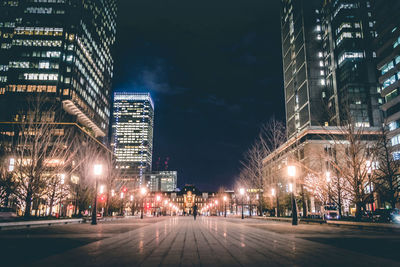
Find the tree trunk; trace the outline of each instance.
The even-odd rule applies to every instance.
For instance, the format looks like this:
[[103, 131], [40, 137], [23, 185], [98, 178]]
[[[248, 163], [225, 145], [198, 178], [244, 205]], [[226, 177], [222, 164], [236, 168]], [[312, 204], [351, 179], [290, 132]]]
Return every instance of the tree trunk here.
[[356, 213], [355, 217], [356, 221], [361, 221], [361, 214], [362, 216], [361, 212], [362, 204], [361, 202], [357, 202], [356, 205]]
[[302, 200], [303, 216], [303, 218], [306, 218], [307, 216], [307, 206], [306, 199], [304, 191], [304, 186], [305, 185], [301, 184]]
[[32, 204], [32, 193], [30, 189], [29, 188], [25, 199], [25, 208], [24, 217], [26, 218], [30, 217], [30, 212]]
[[276, 195], [277, 197], [276, 196], [277, 208], [277, 217], [280, 217], [280, 213], [279, 200], [278, 191]]

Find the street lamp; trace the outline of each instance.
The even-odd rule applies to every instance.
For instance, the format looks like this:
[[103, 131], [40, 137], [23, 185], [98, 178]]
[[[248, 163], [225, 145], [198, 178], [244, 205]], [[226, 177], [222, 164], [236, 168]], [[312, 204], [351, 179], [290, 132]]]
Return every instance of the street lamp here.
[[223, 197], [224, 205], [224, 216], [225, 218], [227, 214], [226, 209], [226, 205], [227, 197], [225, 196]]
[[241, 218], [244, 219], [244, 198], [245, 190], [244, 188], [240, 188], [239, 190], [240, 196], [241, 194], [242, 204], [242, 214]]
[[142, 196], [142, 202], [141, 213], [141, 217], [139, 218], [143, 219], [144, 204], [144, 200], [145, 196], [147, 193], [147, 189], [144, 187], [143, 186], [140, 190], [140, 192]]
[[98, 182], [98, 178], [102, 173], [102, 165], [98, 164], [95, 164], [94, 166], [94, 170], [93, 170], [95, 178], [95, 192], [94, 203], [92, 213], [92, 220], [91, 224], [94, 225], [98, 224], [97, 223], [97, 200]]
[[292, 212], [292, 225], [296, 225], [298, 224], [297, 209], [296, 202], [293, 190], [295, 176], [296, 172], [296, 170], [295, 166], [288, 166], [288, 176], [292, 178], [291, 179], [293, 182], [289, 184], [289, 189], [291, 193]]
[[59, 216], [57, 217], [62, 217], [61, 214], [62, 216], [61, 212], [62, 208], [62, 202], [63, 190], [63, 186], [65, 182], [65, 174], [60, 174], [60, 183], [61, 185], [60, 188], [61, 186], [60, 191], [60, 196], [59, 211]]
[[[275, 188], [271, 188], [271, 194], [272, 198], [271, 199], [272, 205], [273, 207], [274, 198], [276, 194]], [[278, 201], [277, 203], [277, 207], [276, 208], [275, 215], [277, 218], [278, 206]]]
[[13, 172], [15, 168], [15, 160], [14, 158], [10, 158], [9, 163], [8, 171], [11, 172]]
[[158, 218], [159, 214], [159, 210], [158, 212], [159, 208], [159, 204], [161, 200], [161, 196], [159, 195], [157, 195], [156, 198], [156, 213]]
[[330, 185], [331, 179], [331, 175], [329, 171], [327, 171], [326, 174], [326, 179], [328, 186], [328, 201], [330, 204], [331, 200]]

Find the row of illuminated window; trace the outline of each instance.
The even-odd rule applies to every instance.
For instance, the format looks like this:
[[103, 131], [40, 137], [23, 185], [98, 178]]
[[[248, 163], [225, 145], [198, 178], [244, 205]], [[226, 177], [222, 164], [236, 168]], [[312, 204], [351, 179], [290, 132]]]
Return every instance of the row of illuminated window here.
[[59, 64], [57, 63], [46, 61], [39, 61], [39, 63], [30, 62], [26, 61], [12, 61], [10, 62], [9, 63], [9, 68], [29, 68], [48, 69], [59, 69]]
[[399, 94], [399, 88], [396, 88], [396, 89], [385, 95], [385, 101], [386, 103], [392, 100], [398, 96]]
[[65, 10], [61, 9], [54, 9], [51, 7], [27, 7], [24, 12], [24, 13], [35, 14], [65, 14]]
[[383, 75], [390, 70], [396, 65], [399, 63], [400, 63], [400, 55], [398, 56], [380, 68], [381, 74]]
[[55, 93], [57, 89], [57, 87], [56, 86], [40, 85], [8, 85], [6, 91], [11, 92], [51, 92]]
[[364, 58], [364, 53], [362, 52], [344, 52], [339, 56], [338, 63], [339, 65], [345, 61], [345, 60], [350, 59], [359, 59]]
[[8, 71], [9, 67], [8, 65], [0, 65], [0, 71]]
[[355, 9], [359, 7], [359, 4], [357, 3], [341, 3], [334, 12], [333, 17], [337, 17], [335, 16], [343, 9]]
[[393, 44], [393, 48], [396, 48], [400, 43], [400, 35], [395, 41]]
[[399, 128], [400, 128], [400, 120], [395, 120], [397, 121], [393, 121], [388, 124], [388, 127], [390, 131], [393, 131]]
[[0, 76], [0, 82], [4, 83], [7, 82], [7, 76]]
[[[344, 29], [349, 29], [353, 28], [353, 23], [347, 22], [343, 22], [336, 30], [336, 34], [338, 34]], [[359, 22], [355, 22], [354, 24], [354, 28], [361, 28], [361, 24]]]
[[45, 46], [50, 47], [61, 47], [62, 45], [62, 41], [60, 40], [35, 40], [25, 39], [27, 40], [15, 39], [17, 40], [13, 40], [13, 45], [18, 46], [36, 46], [41, 47]]
[[66, 0], [29, 0], [29, 2], [36, 3], [66, 3]]
[[15, 26], [15, 22], [0, 22], [0, 29], [1, 27], [10, 28], [14, 28]]
[[383, 82], [383, 89], [384, 89], [395, 83], [399, 78], [398, 76], [400, 72], [397, 72], [397, 73], [393, 75], [387, 79]]
[[394, 146], [400, 144], [400, 135], [397, 135], [391, 138], [391, 142], [392, 146]]
[[14, 34], [19, 35], [36, 35], [55, 36], [62, 36], [63, 34], [63, 28], [54, 28], [36, 27], [18, 27], [14, 29]]
[[22, 56], [25, 57], [35, 57], [52, 58], [58, 58], [61, 56], [61, 52], [59, 51], [33, 51], [31, 52], [24, 52], [20, 55]]
[[54, 81], [58, 80], [58, 74], [39, 73], [24, 73], [22, 77], [26, 80], [47, 80]]
[[336, 44], [339, 45], [344, 39], [349, 38], [362, 38], [362, 36], [361, 32], [344, 32], [339, 35], [339, 36], [336, 40]]

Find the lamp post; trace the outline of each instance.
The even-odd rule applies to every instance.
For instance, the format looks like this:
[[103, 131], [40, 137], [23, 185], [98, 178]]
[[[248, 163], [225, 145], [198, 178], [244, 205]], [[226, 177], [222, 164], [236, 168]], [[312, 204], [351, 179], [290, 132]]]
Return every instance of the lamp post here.
[[224, 216], [225, 218], [227, 214], [226, 209], [226, 205], [227, 197], [225, 196], [223, 197], [224, 205]]
[[98, 164], [95, 164], [94, 167], [95, 185], [95, 194], [93, 207], [92, 212], [92, 220], [91, 224], [93, 225], [97, 225], [97, 200], [98, 182], [98, 178], [102, 173], [102, 165]]
[[[275, 189], [276, 188], [272, 188], [271, 191], [271, 197], [272, 195], [271, 200], [272, 207], [273, 207], [275, 194], [276, 194]], [[276, 207], [275, 216], [277, 216], [277, 209]]]
[[62, 217], [61, 211], [62, 209], [62, 202], [63, 188], [65, 181], [65, 174], [60, 174], [60, 182], [61, 186], [60, 191], [60, 198], [59, 213], [59, 217]]
[[328, 186], [328, 202], [331, 203], [331, 197], [330, 186], [331, 178], [330, 173], [328, 170], [326, 173], [326, 179]]
[[160, 195], [157, 195], [156, 198], [156, 213], [158, 218], [159, 214], [159, 210], [158, 212], [159, 208], [159, 204], [161, 200], [161, 199]]
[[244, 198], [245, 190], [244, 188], [240, 188], [239, 190], [240, 196], [241, 194], [242, 204], [242, 211], [241, 218], [244, 219]]
[[139, 218], [143, 219], [144, 205], [144, 200], [145, 196], [147, 193], [147, 189], [144, 187], [142, 187], [140, 191], [142, 196], [142, 202], [141, 213], [141, 217]]
[[292, 212], [292, 225], [296, 225], [298, 224], [297, 207], [295, 198], [294, 194], [293, 190], [294, 192], [293, 186], [294, 188], [294, 182], [296, 171], [295, 166], [288, 166], [288, 176], [291, 177], [292, 183], [289, 184], [289, 189], [291, 193]]

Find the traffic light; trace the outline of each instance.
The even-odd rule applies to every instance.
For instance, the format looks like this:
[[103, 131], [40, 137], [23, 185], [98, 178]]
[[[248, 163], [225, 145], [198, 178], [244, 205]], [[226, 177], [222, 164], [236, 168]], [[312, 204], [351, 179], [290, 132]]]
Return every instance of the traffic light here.
[[126, 186], [122, 187], [122, 192], [125, 193], [127, 192], [127, 188], [125, 187]]

